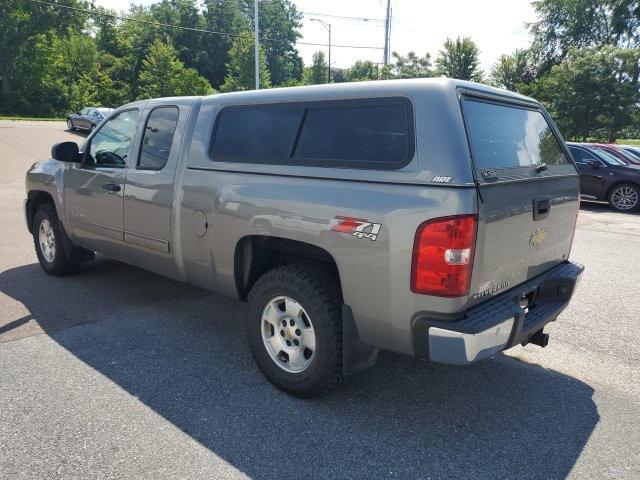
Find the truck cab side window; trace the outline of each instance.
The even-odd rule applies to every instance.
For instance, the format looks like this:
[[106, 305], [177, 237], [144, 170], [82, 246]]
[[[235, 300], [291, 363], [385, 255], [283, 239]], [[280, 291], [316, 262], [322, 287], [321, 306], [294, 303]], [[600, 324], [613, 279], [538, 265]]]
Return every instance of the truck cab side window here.
[[138, 169], [157, 170], [161, 170], [166, 164], [169, 157], [178, 120], [179, 114], [178, 107], [158, 107], [151, 111], [146, 124], [138, 162]]
[[121, 168], [126, 167], [127, 160], [132, 141], [135, 137], [137, 121], [139, 116], [138, 110], [129, 110], [120, 113], [107, 121], [94, 136], [91, 140], [84, 164], [89, 166], [98, 167]]

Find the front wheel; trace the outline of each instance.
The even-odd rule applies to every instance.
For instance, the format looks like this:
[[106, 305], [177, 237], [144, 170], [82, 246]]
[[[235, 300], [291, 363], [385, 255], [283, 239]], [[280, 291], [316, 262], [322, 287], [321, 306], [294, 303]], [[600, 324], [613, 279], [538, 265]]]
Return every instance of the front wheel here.
[[73, 263], [69, 261], [65, 253], [62, 237], [62, 233], [57, 215], [54, 207], [50, 204], [44, 204], [37, 210], [34, 220], [32, 231], [37, 257], [42, 269], [48, 274], [58, 276], [63, 275], [77, 271], [80, 267], [80, 263]]
[[306, 398], [315, 396], [337, 384], [342, 378], [342, 338], [341, 303], [337, 279], [330, 274], [310, 265], [290, 265], [270, 270], [256, 282], [249, 295], [250, 312], [247, 323], [247, 331], [250, 348], [259, 367], [266, 377], [277, 387], [295, 396]]
[[611, 207], [619, 211], [629, 211], [636, 210], [640, 204], [640, 189], [635, 185], [626, 183], [617, 186], [613, 188], [609, 195], [609, 202]]
[[75, 128], [73, 123], [71, 119], [67, 119], [67, 127], [68, 131], [75, 131]]

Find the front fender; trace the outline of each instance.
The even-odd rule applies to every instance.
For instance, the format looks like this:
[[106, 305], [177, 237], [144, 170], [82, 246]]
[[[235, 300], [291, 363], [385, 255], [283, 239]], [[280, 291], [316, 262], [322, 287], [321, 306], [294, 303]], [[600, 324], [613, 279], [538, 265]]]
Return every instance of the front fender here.
[[26, 208], [37, 193], [46, 194], [53, 200], [58, 216], [64, 227], [68, 230], [66, 223], [66, 217], [64, 207], [64, 170], [69, 167], [62, 162], [52, 159], [49, 160], [36, 162], [27, 172], [25, 178], [25, 185], [27, 200]]

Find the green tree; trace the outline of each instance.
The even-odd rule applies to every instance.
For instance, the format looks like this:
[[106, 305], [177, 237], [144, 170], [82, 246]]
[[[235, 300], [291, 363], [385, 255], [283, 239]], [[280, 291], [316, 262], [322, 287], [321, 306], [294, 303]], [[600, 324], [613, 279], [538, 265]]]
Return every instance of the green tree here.
[[432, 68], [431, 57], [428, 52], [422, 57], [418, 56], [415, 52], [411, 51], [405, 57], [396, 52], [392, 52], [393, 62], [381, 68], [380, 75], [380, 79], [389, 79], [396, 78], [400, 79], [415, 78], [425, 78], [434, 76], [434, 72]]
[[534, 72], [531, 64], [529, 51], [525, 50], [516, 50], [513, 54], [500, 56], [497, 62], [492, 68], [490, 75], [490, 80], [492, 85], [512, 91], [516, 92], [520, 91], [520, 85], [530, 83], [534, 78]]
[[447, 39], [444, 44], [443, 48], [439, 53], [436, 63], [437, 69], [440, 74], [448, 77], [462, 80], [477, 81], [482, 81], [482, 72], [479, 65], [479, 51], [477, 46], [470, 38], [466, 37], [462, 38], [459, 37], [455, 40]]
[[312, 66], [304, 68], [303, 84], [307, 85], [322, 84], [328, 83], [328, 66], [324, 52], [320, 51], [314, 53], [312, 59]]
[[187, 67], [177, 58], [175, 49], [170, 45], [166, 44], [159, 40], [155, 40], [151, 46], [147, 57], [143, 60], [138, 83], [138, 99], [172, 96], [195, 95], [205, 95], [213, 93], [213, 89], [206, 79], [198, 74], [196, 70]]
[[372, 80], [377, 80], [379, 76], [379, 73], [377, 65], [370, 61], [356, 61], [353, 66], [346, 70], [343, 74], [343, 81], [350, 82]]
[[249, 30], [249, 25], [237, 1], [219, 0], [204, 0], [203, 20], [205, 29], [221, 33], [221, 35], [207, 34], [201, 34], [202, 47], [198, 57], [198, 71], [206, 77], [215, 88], [220, 88], [224, 81], [227, 74], [227, 65], [230, 60], [229, 55], [233, 41], [236, 35], [245, 30]]
[[94, 81], [96, 87], [94, 97], [97, 103], [103, 106], [114, 108], [134, 100], [131, 94], [131, 88], [128, 80], [130, 71], [130, 68], [126, 60], [120, 57], [116, 57], [107, 52], [101, 52], [99, 56]]
[[11, 114], [26, 115], [55, 116], [65, 108], [64, 93], [64, 86], [62, 81], [57, 75], [57, 65], [60, 61], [60, 55], [58, 49], [58, 38], [49, 32], [30, 36], [29, 48], [19, 48], [12, 64], [11, 74], [13, 79], [20, 79], [19, 83], [12, 87], [11, 96], [0, 103], [4, 111]]
[[[295, 5], [289, 0], [271, 0], [266, 2], [262, 1], [259, 6], [260, 42], [264, 49], [266, 58], [266, 63], [270, 73], [271, 83], [276, 86], [287, 84], [289, 79], [301, 80], [303, 71], [303, 62], [295, 46], [297, 40], [302, 37], [300, 33], [302, 14], [298, 12]], [[254, 0], [244, 0], [245, 15], [251, 29], [253, 29], [254, 15]]]
[[640, 2], [636, 0], [537, 0], [533, 2], [538, 20], [528, 26], [534, 38], [533, 49], [540, 64], [541, 72], [546, 72], [553, 65], [561, 61], [568, 53], [570, 48], [600, 47], [610, 45], [625, 47], [640, 47]]
[[625, 49], [609, 46], [598, 48], [570, 49], [564, 61], [552, 67], [549, 73], [528, 89], [527, 93], [534, 95], [545, 103], [556, 120], [560, 128], [567, 137], [584, 139], [593, 136], [615, 140], [625, 128], [630, 125], [637, 114], [640, 97], [638, 89], [638, 81], [640, 58], [640, 49]]
[[[238, 36], [233, 42], [229, 54], [230, 61], [227, 65], [227, 75], [223, 84], [220, 89], [223, 92], [231, 92], [236, 91], [251, 90], [255, 88], [255, 59], [254, 48], [255, 44], [252, 32], [245, 31]], [[261, 45], [259, 52], [259, 70], [260, 88], [269, 88], [271, 85], [269, 71], [267, 68], [264, 50]]]
[[[34, 47], [36, 41], [42, 40], [41, 35], [46, 34], [65, 35], [69, 29], [84, 25], [86, 21], [86, 15], [76, 10], [70, 10], [61, 15], [59, 10], [53, 6], [34, 3], [27, 0], [1, 0], [0, 5], [0, 109], [7, 111], [15, 106], [17, 98], [14, 93], [16, 88], [20, 88], [23, 83], [30, 80], [19, 76], [15, 68], [18, 56], [23, 62], [30, 54], [23, 49], [29, 49]], [[85, 8], [88, 3], [84, 1], [70, 0], [64, 4], [73, 7]], [[47, 59], [33, 58], [36, 63], [39, 59], [46, 63]]]
[[94, 103], [94, 84], [92, 79], [96, 77], [97, 69], [98, 51], [94, 41], [91, 37], [74, 33], [66, 37], [59, 39], [57, 43], [57, 50], [60, 55], [56, 63], [57, 75], [62, 82], [64, 101], [68, 110], [77, 111], [87, 105]]

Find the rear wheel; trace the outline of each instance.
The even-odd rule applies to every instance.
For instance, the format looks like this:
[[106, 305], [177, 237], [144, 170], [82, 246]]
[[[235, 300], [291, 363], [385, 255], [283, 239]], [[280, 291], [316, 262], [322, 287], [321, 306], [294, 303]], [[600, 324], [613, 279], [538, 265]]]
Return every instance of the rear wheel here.
[[67, 119], [67, 127], [69, 131], [75, 131], [75, 127], [71, 119]]
[[616, 186], [612, 189], [609, 195], [609, 202], [612, 208], [619, 211], [629, 211], [636, 210], [640, 205], [640, 190], [636, 185], [625, 183]]
[[36, 253], [41, 267], [46, 273], [57, 276], [63, 275], [77, 271], [80, 267], [80, 263], [70, 263], [66, 255], [62, 239], [62, 234], [55, 208], [50, 204], [45, 204], [39, 207], [34, 218], [33, 228], [32, 229]]
[[258, 280], [249, 294], [250, 313], [247, 326], [249, 344], [259, 368], [275, 386], [295, 396], [306, 398], [316, 396], [339, 382], [342, 377], [342, 342], [341, 301], [336, 279], [330, 274], [308, 265], [290, 265], [270, 270]]

